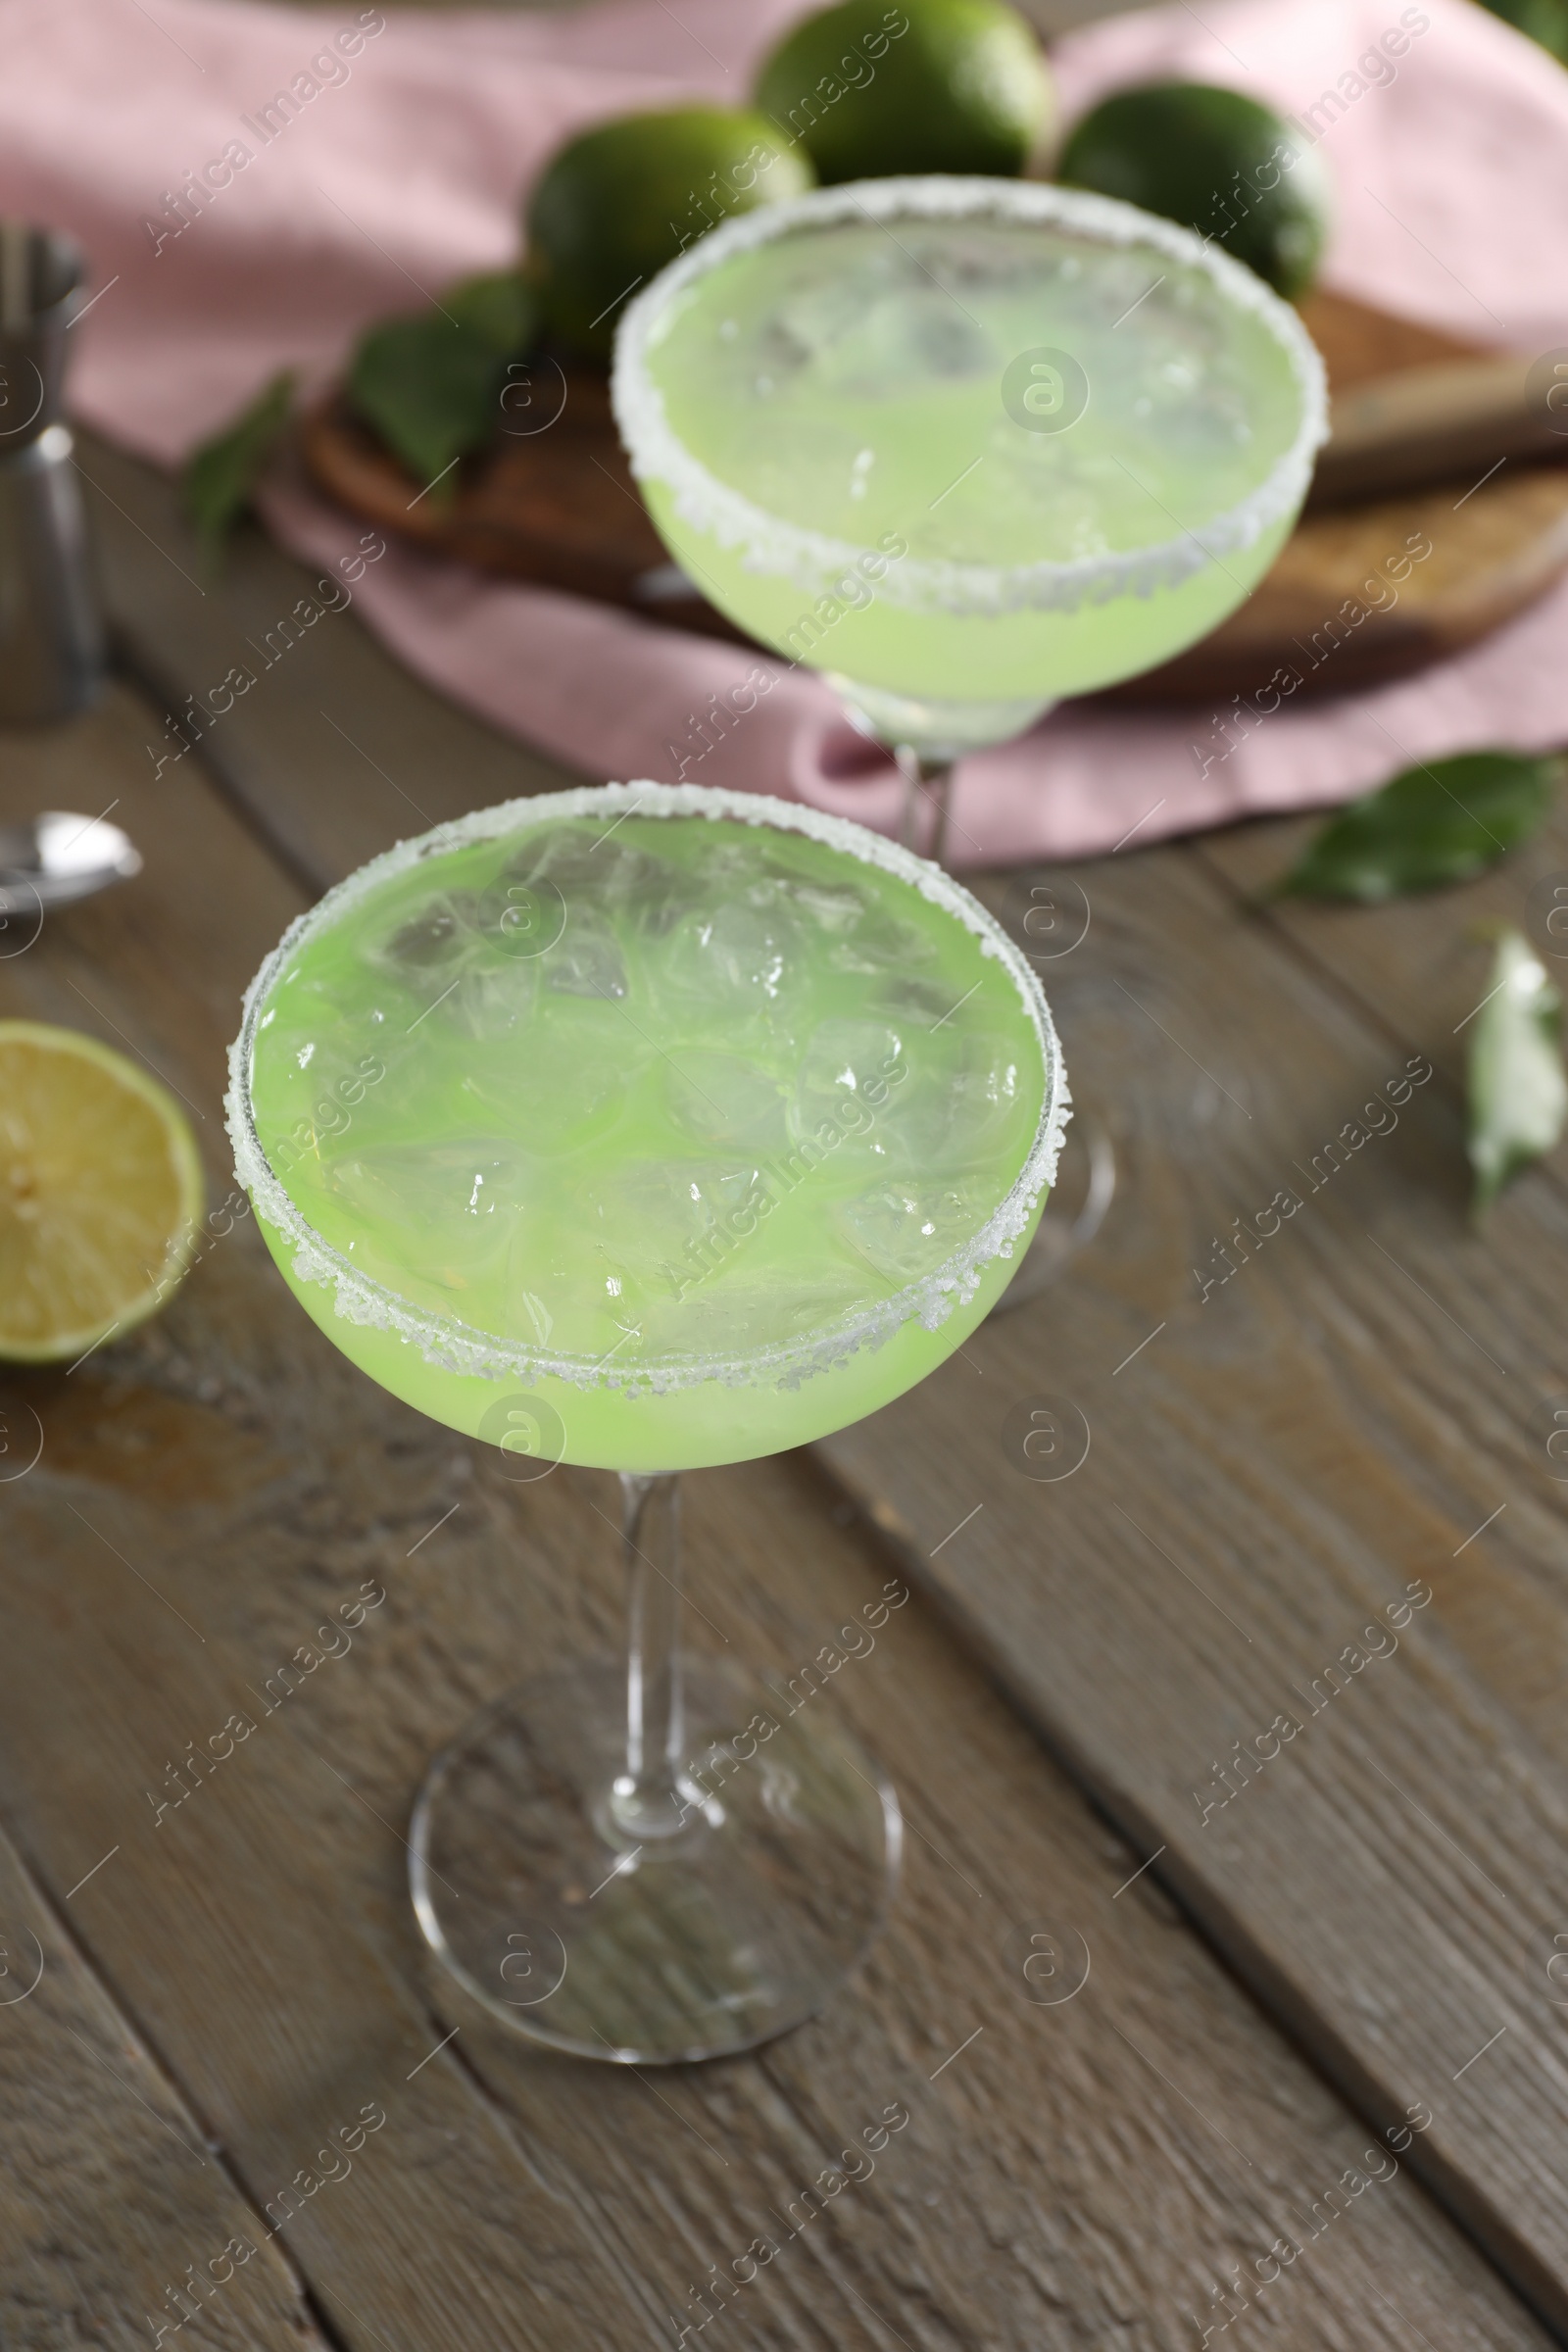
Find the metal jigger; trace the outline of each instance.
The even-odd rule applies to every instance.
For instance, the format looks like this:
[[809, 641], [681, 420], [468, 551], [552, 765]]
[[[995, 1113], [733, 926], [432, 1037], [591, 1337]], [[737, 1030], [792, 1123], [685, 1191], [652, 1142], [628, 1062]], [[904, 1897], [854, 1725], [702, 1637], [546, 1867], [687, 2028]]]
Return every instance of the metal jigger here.
[[31, 725], [63, 720], [87, 710], [97, 697], [104, 671], [104, 637], [92, 579], [79, 480], [73, 462], [74, 436], [60, 416], [67, 330], [84, 308], [85, 258], [71, 238], [13, 220], [0, 220], [0, 725]]

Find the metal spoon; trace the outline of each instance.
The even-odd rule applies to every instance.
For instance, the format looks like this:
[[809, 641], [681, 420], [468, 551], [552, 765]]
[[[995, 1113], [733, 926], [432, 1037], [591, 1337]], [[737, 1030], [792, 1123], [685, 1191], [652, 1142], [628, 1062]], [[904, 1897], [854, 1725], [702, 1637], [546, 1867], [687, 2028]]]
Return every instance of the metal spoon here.
[[103, 817], [87, 818], [69, 811], [48, 810], [18, 824], [0, 826], [0, 914], [66, 906], [138, 873], [144, 861], [127, 835]]

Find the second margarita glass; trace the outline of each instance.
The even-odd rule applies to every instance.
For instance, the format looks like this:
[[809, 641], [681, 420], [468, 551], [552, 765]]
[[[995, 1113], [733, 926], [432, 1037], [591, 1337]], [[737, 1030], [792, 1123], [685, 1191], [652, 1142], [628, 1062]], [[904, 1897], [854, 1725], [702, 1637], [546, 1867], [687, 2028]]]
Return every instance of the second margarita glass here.
[[952, 761], [1029, 728], [1060, 698], [1085, 694], [1155, 666], [1205, 635], [1251, 593], [1292, 529], [1327, 424], [1322, 363], [1298, 319], [1252, 272], [1174, 223], [1083, 191], [998, 179], [932, 176], [839, 185], [732, 219], [683, 255], [629, 306], [617, 338], [613, 392], [617, 422], [655, 523], [680, 564], [715, 606], [763, 644], [827, 675], [858, 728], [893, 749], [909, 783], [905, 839], [943, 858]]

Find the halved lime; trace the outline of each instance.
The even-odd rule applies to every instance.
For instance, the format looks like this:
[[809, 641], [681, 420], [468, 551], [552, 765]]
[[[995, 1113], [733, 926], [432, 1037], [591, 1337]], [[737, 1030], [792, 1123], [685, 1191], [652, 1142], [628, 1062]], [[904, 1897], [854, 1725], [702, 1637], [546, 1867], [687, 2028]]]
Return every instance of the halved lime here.
[[0, 1020], [0, 1359], [34, 1363], [74, 1359], [113, 1331], [126, 1331], [161, 1305], [186, 1271], [205, 1200], [202, 1170], [189, 1122], [169, 1090], [122, 1054], [76, 1031], [39, 1023]]

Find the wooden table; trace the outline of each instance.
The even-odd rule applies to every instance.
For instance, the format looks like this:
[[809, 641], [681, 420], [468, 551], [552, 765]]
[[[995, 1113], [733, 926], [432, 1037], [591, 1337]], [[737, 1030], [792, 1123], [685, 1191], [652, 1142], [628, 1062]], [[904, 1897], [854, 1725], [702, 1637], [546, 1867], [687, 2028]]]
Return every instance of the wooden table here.
[[[87, 445], [122, 673], [90, 719], [3, 747], [0, 812], [113, 807], [147, 858], [138, 882], [58, 917], [0, 968], [0, 1010], [82, 1027], [140, 1055], [192, 1105], [216, 1204], [201, 1263], [162, 1317], [69, 1372], [0, 1380], [0, 2288], [7, 2347], [337, 2344], [361, 2352], [630, 2352], [631, 2346], [1195, 2347], [1222, 2336], [1285, 2346], [1527, 2347], [1568, 2329], [1568, 2221], [1559, 2187], [1568, 2098], [1568, 1757], [1565, 1507], [1538, 1416], [1568, 1381], [1568, 1161], [1523, 1179], [1478, 1239], [1466, 1225], [1458, 1026], [1486, 988], [1475, 915], [1523, 916], [1532, 880], [1568, 864], [1568, 822], [1477, 888], [1368, 914], [1257, 902], [1301, 830], [1287, 823], [978, 885], [1016, 932], [1030, 907], [1093, 908], [1081, 944], [1044, 964], [1078, 1093], [1114, 1130], [1122, 1186], [1102, 1235], [1044, 1299], [992, 1322], [913, 1396], [817, 1449], [689, 1481], [693, 1596], [738, 1655], [788, 1673], [893, 1574], [917, 1589], [836, 1700], [898, 1781], [910, 1828], [906, 1879], [886, 1939], [824, 2016], [750, 2059], [658, 2076], [538, 2055], [430, 1980], [405, 1893], [407, 1813], [425, 1761], [479, 1700], [520, 1673], [616, 1641], [612, 1482], [567, 1471], [526, 1488], [357, 1375], [296, 1308], [234, 1202], [219, 1095], [242, 984], [307, 896], [426, 820], [567, 779], [414, 683], [345, 612], [321, 621], [193, 753], [153, 776], [167, 712], [215, 682], [302, 594], [306, 575], [255, 532], [210, 576], [152, 472]], [[187, 1760], [367, 1582], [384, 1594], [335, 1659], [203, 1779]], [[1018, 1416], [1047, 1396], [1091, 1439], [1073, 1475], [1041, 1483], [1016, 1446]], [[1430, 1077], [1338, 1167], [1323, 1149], [1412, 1057]], [[834, 2172], [851, 2137], [894, 2104], [909, 2116], [866, 2180]], [[1261, 1250], [1233, 1239], [1283, 1189], [1303, 1203]], [[719, 2288], [760, 2236], [778, 2251], [745, 2287]], [[808, 2228], [802, 2189], [839, 2185]]]

